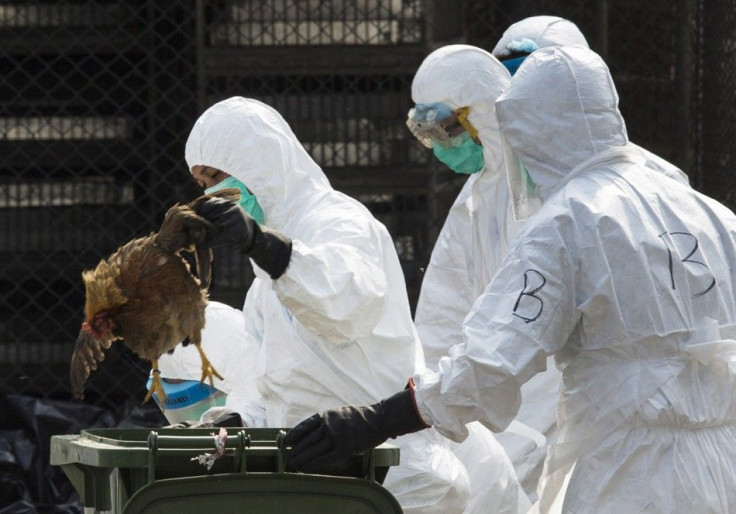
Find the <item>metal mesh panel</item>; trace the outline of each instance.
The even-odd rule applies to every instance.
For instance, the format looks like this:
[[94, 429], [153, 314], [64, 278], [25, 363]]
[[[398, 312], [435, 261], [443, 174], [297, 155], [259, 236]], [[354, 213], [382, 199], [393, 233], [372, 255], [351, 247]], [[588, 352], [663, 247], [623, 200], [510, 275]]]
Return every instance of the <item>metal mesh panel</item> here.
[[[404, 125], [413, 73], [430, 50], [447, 42], [466, 42], [491, 50], [508, 24], [534, 14], [552, 14], [571, 19], [579, 26], [593, 48], [604, 56], [614, 75], [631, 139], [683, 167], [695, 185], [721, 200], [733, 202], [731, 186], [736, 125], [733, 109], [736, 79], [733, 27], [735, 0], [674, 1], [592, 0], [577, 3], [558, 0], [451, 1], [431, 0], [191, 0], [187, 2], [157, 2], [152, 0], [0, 1], [0, 231], [0, 291], [0, 387], [6, 391], [68, 398], [67, 369], [85, 297], [80, 274], [122, 243], [157, 228], [166, 207], [200, 192], [188, 178], [182, 148], [196, 115], [216, 101], [234, 95], [257, 98], [275, 107], [287, 120], [306, 149], [324, 169], [334, 187], [362, 201], [389, 229], [402, 262], [411, 301], [415, 302], [432, 245], [449, 206], [465, 179], [442, 168], [426, 150], [413, 140]], [[141, 396], [148, 367], [119, 344], [91, 379], [88, 400], [110, 408], [129, 395]], [[212, 297], [239, 307], [253, 275], [246, 258], [233, 253], [217, 252]]]
[[[80, 271], [93, 266], [122, 242], [147, 233], [160, 222], [161, 211], [177, 197], [171, 186], [173, 172], [181, 172], [182, 134], [196, 112], [192, 42], [185, 41], [194, 29], [194, 18], [184, 10], [141, 1], [79, 2], [0, 2], [0, 36], [3, 50], [0, 60], [2, 69], [0, 133], [0, 250], [3, 303], [0, 318], [0, 364], [4, 389], [22, 393], [56, 395], [66, 391], [69, 356], [81, 321], [84, 294]], [[128, 351], [114, 351], [95, 379], [105, 405], [112, 406], [124, 395], [140, 393], [146, 369]], [[189, 112], [180, 108], [189, 103]]]
[[368, 0], [357, 2], [347, 2], [340, 0], [314, 0], [265, 2], [258, 0], [236, 0], [226, 2], [211, 19], [208, 28], [208, 39], [211, 45], [258, 46], [291, 45], [393, 45], [407, 43], [414, 44], [423, 42], [423, 14], [420, 2], [395, 0]]
[[701, 85], [699, 93], [700, 110], [698, 119], [700, 130], [699, 173], [696, 179], [696, 185], [705, 193], [721, 200], [732, 209], [736, 209], [736, 126], [736, 41], [736, 4], [735, 0], [708, 1], [702, 0], [699, 6], [700, 15], [702, 20], [701, 37], [702, 49], [699, 60]]

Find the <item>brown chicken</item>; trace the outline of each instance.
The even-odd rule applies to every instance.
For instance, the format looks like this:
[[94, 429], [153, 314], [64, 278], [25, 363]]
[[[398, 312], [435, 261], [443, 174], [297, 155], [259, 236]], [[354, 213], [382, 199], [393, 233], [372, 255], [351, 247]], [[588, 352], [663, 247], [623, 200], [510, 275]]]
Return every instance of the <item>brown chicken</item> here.
[[[241, 195], [237, 189], [223, 189], [212, 194], [203, 196], [186, 205], [176, 205], [169, 209], [158, 232], [131, 241], [117, 249], [111, 256], [101, 261], [94, 270], [86, 270], [81, 274], [86, 287], [85, 318], [76, 342], [70, 365], [70, 378], [73, 395], [82, 400], [85, 381], [104, 358], [104, 352], [117, 340], [121, 340], [140, 357], [151, 362], [153, 369], [152, 385], [144, 402], [156, 392], [160, 400], [166, 397], [160, 379], [158, 360], [160, 356], [173, 350], [180, 342], [184, 344], [194, 343], [199, 351], [202, 362], [202, 383], [207, 377], [213, 386], [213, 376], [223, 379], [211, 365], [200, 345], [211, 274], [212, 250], [196, 247], [203, 241], [210, 222], [196, 214], [197, 208], [208, 198], [215, 196], [237, 201]], [[194, 252], [197, 276], [193, 275], [187, 262], [181, 255], [183, 251]]]

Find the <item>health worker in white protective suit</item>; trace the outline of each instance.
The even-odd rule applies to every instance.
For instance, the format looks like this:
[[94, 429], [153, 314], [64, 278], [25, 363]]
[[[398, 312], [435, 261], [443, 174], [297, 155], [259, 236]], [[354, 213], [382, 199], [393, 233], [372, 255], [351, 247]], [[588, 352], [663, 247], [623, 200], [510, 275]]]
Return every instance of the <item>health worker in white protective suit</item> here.
[[[427, 56], [418, 69], [412, 83], [412, 95], [415, 105], [409, 112], [407, 125], [420, 142], [451, 170], [468, 178], [448, 214], [434, 248], [424, 276], [415, 315], [415, 322], [424, 350], [427, 367], [436, 371], [440, 357], [445, 356], [451, 346], [462, 342], [462, 323], [473, 303], [497, 271], [511, 241], [522, 225], [513, 220], [494, 103], [510, 82], [509, 72], [487, 51], [469, 45], [449, 45], [436, 50]], [[545, 451], [543, 432], [555, 424], [556, 395], [559, 372], [553, 366], [536, 380], [549, 403], [528, 402], [512, 427], [514, 434], [500, 434], [513, 444], [507, 446], [508, 456], [490, 431], [477, 422], [468, 426], [470, 435], [463, 443], [450, 446], [466, 467], [471, 481], [471, 499], [467, 512], [496, 512], [487, 506], [500, 502], [513, 512], [526, 512], [530, 504], [526, 498], [518, 499], [518, 495], [533, 492], [540, 474]], [[532, 474], [522, 465], [522, 457], [533, 450], [537, 453], [538, 470], [526, 492], [518, 487], [519, 480]], [[508, 462], [511, 455], [516, 456], [515, 468], [524, 473], [518, 477]]]
[[[240, 205], [218, 198], [207, 200], [198, 211], [213, 223], [204, 246], [235, 246], [252, 259], [256, 277], [248, 291], [243, 309], [247, 342], [259, 348], [255, 363], [242, 362], [241, 373], [252, 378], [254, 386], [243, 392], [236, 407], [247, 426], [290, 427], [309, 413], [349, 403], [375, 402], [393, 390], [405, 386], [408, 377], [424, 368], [423, 354], [411, 317], [402, 270], [390, 235], [362, 204], [332, 189], [324, 174], [297, 139], [283, 118], [272, 108], [256, 100], [234, 97], [213, 105], [196, 121], [186, 144], [186, 159], [195, 179], [209, 192], [224, 187], [238, 187], [244, 195]], [[462, 512], [469, 495], [467, 471], [447, 447], [448, 440], [433, 431], [397, 438], [402, 464], [391, 468], [384, 484], [408, 513]]]
[[[531, 52], [540, 48], [568, 45], [577, 45], [588, 46], [586, 39], [577, 26], [569, 20], [553, 16], [532, 16], [510, 25], [499, 40], [492, 52], [513, 75], [521, 64]], [[556, 403], [561, 375], [550, 362], [548, 366], [548, 371], [536, 376], [522, 388], [523, 401], [517, 421], [543, 434], [550, 443], [556, 436]], [[505, 448], [514, 464], [519, 479], [533, 501], [536, 497], [536, 486], [542, 471], [542, 466], [546, 453], [546, 447], [516, 432], [524, 432], [508, 430], [498, 435], [498, 439]], [[675, 166], [658, 156], [629, 142], [631, 147], [635, 148], [642, 153], [647, 162], [647, 166], [685, 184], [689, 184], [687, 175]], [[424, 337], [422, 330], [419, 334]]]
[[[501, 430], [515, 417], [521, 402], [520, 385], [545, 369], [548, 355], [554, 355], [563, 374], [559, 404], [559, 434], [546, 459], [537, 508], [542, 513], [736, 513], [736, 375], [732, 363], [736, 353], [736, 268], [736, 216], [721, 204], [648, 167], [640, 151], [630, 146], [611, 75], [599, 55], [579, 45], [535, 50], [521, 66], [496, 105], [515, 213], [531, 216], [500, 269], [463, 324], [464, 341], [440, 361], [439, 371], [415, 374], [409, 388], [368, 407], [345, 407], [308, 418], [286, 434], [295, 466], [324, 462], [381, 441], [386, 433], [406, 433], [430, 425], [457, 441], [467, 436], [465, 424], [476, 419], [495, 430]], [[398, 413], [408, 404], [417, 403], [413, 421]]]

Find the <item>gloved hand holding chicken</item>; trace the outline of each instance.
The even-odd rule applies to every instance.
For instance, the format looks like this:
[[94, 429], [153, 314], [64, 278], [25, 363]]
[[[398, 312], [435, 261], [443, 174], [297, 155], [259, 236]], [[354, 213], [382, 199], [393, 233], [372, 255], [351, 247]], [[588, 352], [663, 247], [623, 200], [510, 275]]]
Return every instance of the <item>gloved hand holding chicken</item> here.
[[209, 230], [203, 244], [204, 248], [213, 248], [223, 246], [234, 246], [249, 257], [275, 280], [283, 274], [288, 266], [291, 255], [291, 240], [279, 232], [261, 226], [235, 202], [220, 198], [210, 198], [198, 209], [198, 214], [206, 219], [211, 223], [213, 228]]

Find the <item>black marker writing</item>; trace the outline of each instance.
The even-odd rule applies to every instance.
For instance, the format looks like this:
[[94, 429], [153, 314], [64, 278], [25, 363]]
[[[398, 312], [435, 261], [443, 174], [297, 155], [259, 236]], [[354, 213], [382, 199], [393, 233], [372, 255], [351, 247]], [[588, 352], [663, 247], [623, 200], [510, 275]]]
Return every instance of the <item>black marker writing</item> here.
[[[517, 299], [513, 311], [513, 315], [519, 317], [526, 323], [530, 323], [536, 320], [541, 316], [544, 307], [544, 303], [542, 299], [536, 295], [544, 286], [547, 283], [545, 278], [540, 272], [530, 269], [524, 272], [524, 286]], [[534, 316], [525, 316], [517, 313], [517, 312], [523, 299], [525, 305], [529, 303], [527, 299], [532, 299], [538, 304], [538, 310]], [[534, 274], [541, 280], [541, 284], [537, 287], [533, 289], [527, 290], [530, 282], [530, 274]]]
[[[664, 235], [677, 236], [681, 238], [689, 239], [692, 244], [692, 248], [689, 252], [680, 262], [684, 264], [686, 263], [701, 266], [710, 271], [710, 269], [705, 263], [691, 258], [699, 249], [699, 242], [695, 236], [686, 232], [667, 232], [667, 231], [660, 234], [659, 236], [662, 240], [668, 252], [668, 260], [672, 289], [676, 289], [674, 274], [673, 259], [672, 249], [670, 247], [667, 243], [667, 239], [663, 237]], [[701, 291], [693, 295], [693, 297], [700, 297], [705, 295], [715, 287], [716, 283], [715, 277], [708, 286], [708, 287]]]

